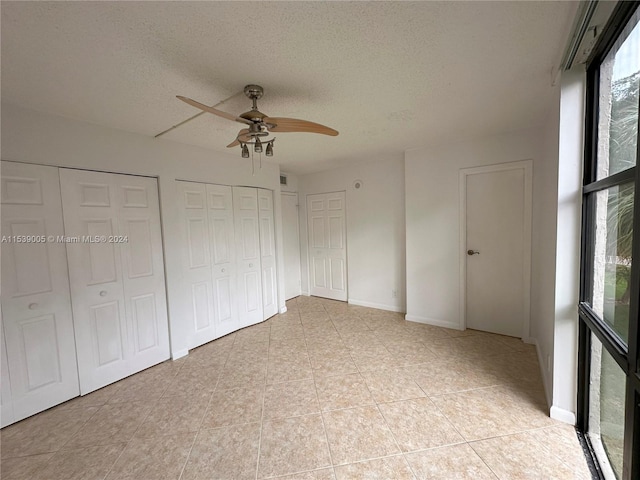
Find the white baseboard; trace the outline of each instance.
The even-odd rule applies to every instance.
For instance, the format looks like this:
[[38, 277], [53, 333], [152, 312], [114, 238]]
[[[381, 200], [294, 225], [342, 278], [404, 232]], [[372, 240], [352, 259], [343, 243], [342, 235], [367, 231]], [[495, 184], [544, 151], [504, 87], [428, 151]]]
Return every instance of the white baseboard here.
[[171, 356], [172, 360], [176, 360], [183, 357], [187, 356], [189, 352], [189, 349], [184, 349], [182, 350], [174, 351]]
[[551, 389], [552, 387], [549, 381], [549, 377], [546, 366], [546, 361], [543, 357], [539, 344], [536, 338], [531, 337], [527, 339], [523, 339], [526, 343], [530, 343], [534, 345], [536, 349], [537, 356], [540, 368], [545, 396], [547, 403], [547, 408], [551, 407], [550, 415], [553, 419], [551, 412], [554, 407], [551, 408], [552, 402]]
[[286, 305], [284, 306], [279, 308], [279, 313], [282, 314], [286, 313], [288, 309], [287, 309]]
[[551, 418], [565, 423], [570, 424], [575, 426], [576, 422], [576, 417], [575, 413], [562, 408], [556, 406], [552, 406], [550, 410], [550, 416]]
[[307, 291], [301, 291], [301, 295], [306, 296], [310, 296], [310, 293]]
[[403, 312], [403, 308], [399, 306], [388, 305], [371, 302], [364, 301], [353, 299], [348, 299], [348, 304], [378, 309], [395, 312]]
[[457, 323], [424, 317], [408, 314], [405, 315], [405, 320], [420, 323], [441, 327], [446, 328], [458, 330], [463, 330], [458, 323]]

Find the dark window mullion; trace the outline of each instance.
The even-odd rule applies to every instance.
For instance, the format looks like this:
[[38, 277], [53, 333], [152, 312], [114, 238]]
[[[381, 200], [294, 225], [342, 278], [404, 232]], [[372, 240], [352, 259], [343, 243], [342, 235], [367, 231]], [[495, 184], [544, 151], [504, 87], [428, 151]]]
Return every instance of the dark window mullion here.
[[584, 186], [583, 191], [584, 194], [589, 194], [634, 181], [636, 177], [636, 173], [637, 167], [635, 166]]
[[582, 302], [579, 306], [579, 314], [581, 318], [592, 332], [596, 335], [605, 348], [624, 372], [627, 376], [630, 371], [630, 365], [627, 347], [624, 343], [608, 324], [601, 319], [592, 309], [588, 304]]

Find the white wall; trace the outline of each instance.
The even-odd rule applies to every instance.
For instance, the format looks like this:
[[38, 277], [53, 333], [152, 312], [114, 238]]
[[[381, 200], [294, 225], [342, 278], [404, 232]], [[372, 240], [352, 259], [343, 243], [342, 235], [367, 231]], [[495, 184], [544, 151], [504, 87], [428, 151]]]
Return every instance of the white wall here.
[[560, 111], [560, 87], [554, 88], [554, 101], [543, 130], [542, 151], [542, 161], [538, 162], [534, 171], [534, 195], [532, 237], [532, 245], [537, 246], [532, 253], [531, 312], [531, 336], [535, 341], [548, 404], [552, 405], [553, 377], [553, 355], [555, 308], [556, 242], [558, 197], [557, 193], [558, 173], [558, 151]]
[[[2, 109], [2, 160], [15, 161], [158, 177], [165, 261], [165, 268], [170, 327], [171, 351], [174, 357], [184, 355], [189, 345], [189, 326], [184, 324], [184, 311], [189, 308], [181, 268], [180, 222], [175, 179], [232, 185], [256, 186], [274, 190], [276, 240], [280, 259], [282, 246], [281, 209], [278, 165], [263, 162], [262, 167], [252, 176], [250, 162], [235, 155], [226, 154], [164, 140], [102, 127], [3, 104]], [[278, 261], [279, 305], [284, 309], [284, 297], [282, 264]]]
[[[404, 160], [400, 157], [389, 160], [365, 162], [346, 167], [299, 177], [302, 273], [302, 292], [309, 294], [308, 241], [306, 211], [306, 195], [325, 192], [346, 191], [347, 260], [348, 280], [348, 298], [350, 303], [395, 311], [404, 311], [405, 307], [404, 202]], [[355, 179], [362, 180], [362, 187], [356, 190], [353, 185]], [[391, 294], [395, 289], [396, 297]]]
[[575, 423], [577, 388], [578, 313], [577, 308], [579, 297], [580, 256], [583, 147], [584, 104], [585, 94], [585, 73], [579, 67], [577, 71], [563, 73], [561, 80], [560, 114], [558, 156], [559, 160], [557, 197], [558, 203], [557, 219], [554, 332], [552, 417], [570, 423]]
[[285, 172], [280, 173], [287, 176], [287, 185], [281, 185], [281, 191], [285, 192], [298, 193], [298, 188], [299, 180], [297, 175]]
[[[540, 146], [542, 135], [541, 129], [530, 129], [426, 149], [417, 149], [405, 151], [407, 290], [407, 319], [458, 329], [462, 327], [459, 305], [460, 299], [459, 190], [459, 169], [532, 159], [534, 173], [538, 168], [538, 164], [543, 161]], [[532, 256], [533, 262], [540, 255], [537, 251], [542, 245], [534, 245]], [[534, 205], [540, 200], [534, 196]]]

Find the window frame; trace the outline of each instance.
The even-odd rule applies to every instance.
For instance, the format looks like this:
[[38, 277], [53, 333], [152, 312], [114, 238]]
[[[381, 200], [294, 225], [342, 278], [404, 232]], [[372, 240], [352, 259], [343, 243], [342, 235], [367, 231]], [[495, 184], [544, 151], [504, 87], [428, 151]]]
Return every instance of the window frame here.
[[[577, 426], [587, 452], [595, 462], [595, 473], [600, 478], [605, 478], [598, 465], [588, 436], [589, 422], [590, 372], [591, 358], [591, 333], [595, 335], [620, 367], [626, 377], [623, 468], [622, 479], [627, 480], [640, 478], [640, 456], [633, 457], [632, 451], [640, 451], [640, 354], [639, 350], [640, 336], [639, 328], [640, 292], [640, 167], [640, 138], [637, 143], [636, 166], [601, 179], [597, 181], [597, 161], [600, 67], [624, 29], [639, 7], [640, 2], [629, 2], [621, 1], [616, 7], [593, 51], [587, 66], [586, 77], [584, 167], [583, 173], [580, 293], [578, 309], [579, 327]], [[595, 193], [630, 182], [634, 184], [634, 207], [632, 256], [636, 261], [632, 264], [630, 278], [631, 297], [630, 301], [628, 341], [626, 345], [607, 323], [591, 309], [595, 236]]]

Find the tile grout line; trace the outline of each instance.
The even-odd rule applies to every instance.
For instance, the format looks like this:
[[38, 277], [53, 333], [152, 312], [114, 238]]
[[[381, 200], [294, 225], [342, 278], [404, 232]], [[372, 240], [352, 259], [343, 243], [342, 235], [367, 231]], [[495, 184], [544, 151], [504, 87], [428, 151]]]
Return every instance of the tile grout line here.
[[261, 409], [260, 430], [259, 434], [257, 454], [256, 459], [256, 467], [255, 479], [258, 480], [261, 451], [263, 430], [264, 426], [265, 401], [267, 386], [267, 381], [269, 373], [269, 361], [270, 357], [271, 337], [271, 324], [269, 324], [269, 334], [267, 344], [267, 358], [266, 365], [265, 374], [263, 382], [262, 395], [262, 405]]
[[498, 474], [494, 471], [484, 458], [478, 453], [471, 443], [474, 443], [472, 442], [467, 442], [467, 444], [473, 451], [478, 457], [494, 476], [498, 479], [500, 478]]
[[129, 446], [133, 441], [137, 432], [141, 426], [147, 419], [151, 412], [153, 407], [150, 407], [147, 413], [132, 434], [129, 440], [126, 442], [124, 447], [110, 468], [102, 479], [106, 479], [113, 470], [113, 469]]
[[[325, 439], [327, 446], [327, 450], [329, 454], [329, 459], [334, 478], [337, 478], [333, 459], [333, 455], [331, 450], [331, 446], [329, 441], [328, 434], [320, 401], [315, 375], [312, 375], [313, 380], [317, 398], [320, 417], [322, 423]], [[308, 346], [307, 341], [305, 336], [305, 347], [308, 353]]]

